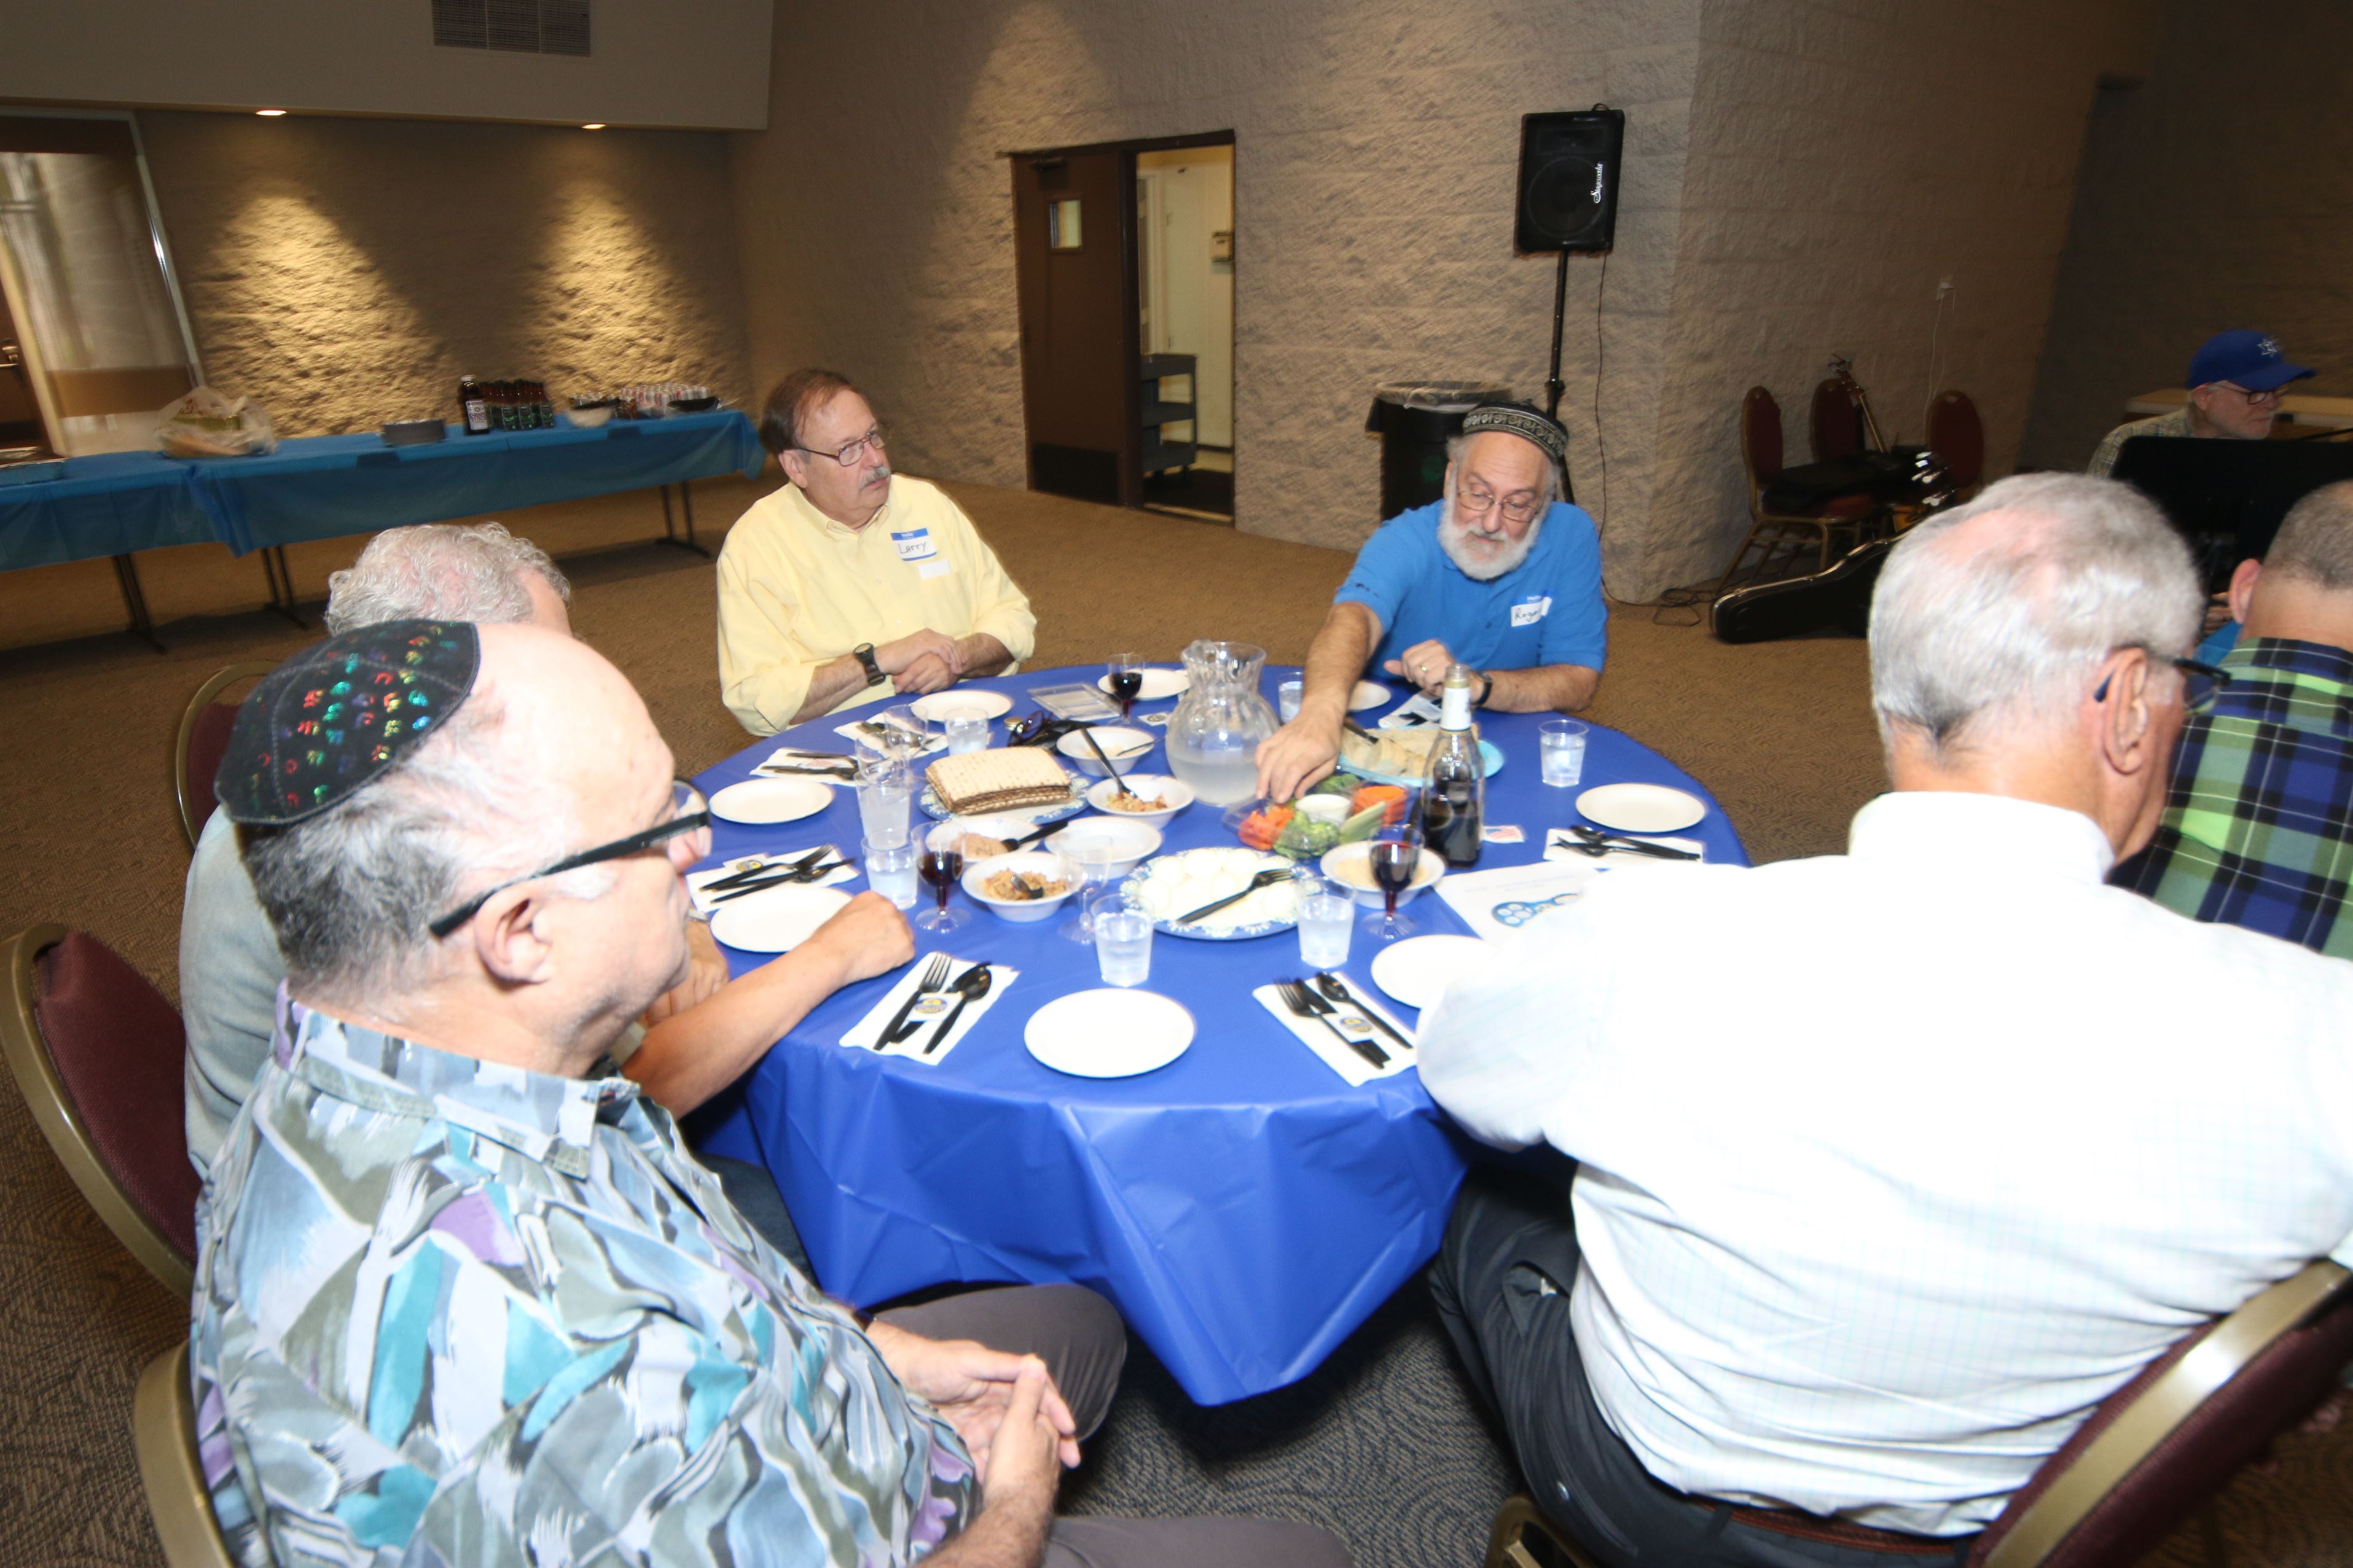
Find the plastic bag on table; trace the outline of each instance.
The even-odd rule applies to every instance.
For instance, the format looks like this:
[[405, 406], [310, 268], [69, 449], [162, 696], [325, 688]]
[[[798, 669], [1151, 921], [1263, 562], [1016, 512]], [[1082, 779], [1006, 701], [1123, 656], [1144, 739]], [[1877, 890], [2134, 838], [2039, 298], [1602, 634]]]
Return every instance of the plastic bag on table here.
[[199, 386], [160, 410], [156, 443], [166, 455], [177, 458], [223, 457], [264, 454], [273, 451], [277, 444], [273, 425], [267, 412], [247, 397], [232, 398], [208, 386]]

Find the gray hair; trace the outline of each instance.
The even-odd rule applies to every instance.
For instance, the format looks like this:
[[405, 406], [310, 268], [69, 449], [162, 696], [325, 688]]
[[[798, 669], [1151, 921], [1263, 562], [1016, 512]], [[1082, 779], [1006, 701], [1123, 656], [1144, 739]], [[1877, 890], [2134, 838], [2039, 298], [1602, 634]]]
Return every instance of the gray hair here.
[[[2202, 596], [2187, 544], [2149, 501], [2124, 483], [2076, 475], [2035, 473], [2000, 480], [1967, 505], [1924, 520], [1897, 542], [1879, 577], [1869, 624], [1874, 708], [1883, 739], [1892, 742], [1898, 730], [1922, 734], [1936, 754], [1981, 741], [1985, 731], [2056, 722], [2079, 704], [2096, 668], [2117, 647], [2138, 647], [2161, 658], [2187, 654], [2197, 637]], [[1970, 546], [1951, 542], [1960, 524], [1993, 513], [2015, 514], [2019, 523], [2002, 537]]]
[[[1538, 447], [1545, 459], [1543, 466], [1544, 475], [1539, 500], [1539, 518], [1559, 496], [1561, 478], [1560, 465], [1552, 460], [1549, 455]], [[1469, 444], [1477, 435], [1493, 434], [1513, 435], [1508, 431], [1481, 431], [1469, 433], [1457, 433], [1448, 439], [1444, 449], [1450, 468], [1458, 468]]]
[[494, 521], [474, 525], [427, 524], [391, 529], [375, 536], [351, 567], [331, 574], [325, 620], [330, 636], [394, 619], [422, 618], [504, 625], [529, 621], [533, 609], [522, 578], [524, 572], [536, 572], [567, 605], [571, 585], [543, 550]]
[[2298, 500], [2286, 514], [2263, 563], [2265, 572], [2277, 572], [2333, 594], [2353, 589], [2353, 481], [2339, 481], [2316, 489]]
[[[407, 994], [433, 979], [441, 952], [427, 927], [481, 889], [560, 860], [579, 847], [572, 804], [501, 742], [505, 710], [495, 697], [479, 691], [397, 766], [326, 812], [291, 826], [241, 828], [241, 858], [278, 938], [292, 987], [314, 1000], [355, 1003]], [[613, 868], [598, 865], [565, 873], [555, 884], [568, 897], [596, 899], [613, 886]]]

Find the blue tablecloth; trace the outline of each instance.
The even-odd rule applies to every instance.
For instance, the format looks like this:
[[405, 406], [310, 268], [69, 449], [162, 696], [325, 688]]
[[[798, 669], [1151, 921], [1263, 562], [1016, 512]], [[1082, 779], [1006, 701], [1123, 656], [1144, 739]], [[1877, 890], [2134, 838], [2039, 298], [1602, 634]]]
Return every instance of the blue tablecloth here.
[[[899, 973], [849, 987], [818, 1008], [692, 1128], [703, 1148], [765, 1163], [774, 1171], [824, 1287], [852, 1301], [873, 1302], [941, 1281], [1080, 1282], [1107, 1295], [1196, 1402], [1217, 1405], [1278, 1388], [1306, 1374], [1434, 1253], [1463, 1169], [1463, 1147], [1411, 1072], [1350, 1089], [1249, 997], [1254, 986], [1302, 972], [1295, 935], [1219, 943], [1155, 936], [1148, 987], [1184, 1003], [1198, 1022], [1194, 1046], [1167, 1068], [1132, 1079], [1082, 1080], [1054, 1073], [1027, 1055], [1023, 1026], [1042, 1004], [1100, 984], [1093, 952], [1055, 935], [1060, 921], [1018, 926], [976, 910], [973, 922], [940, 936], [918, 931], [919, 947], [1014, 966], [1019, 977], [969, 1036], [936, 1067], [839, 1047], [839, 1039], [886, 991]], [[1482, 730], [1507, 758], [1489, 784], [1488, 821], [1525, 826], [1527, 844], [1487, 847], [1482, 868], [1539, 859], [1545, 828], [1576, 821], [1575, 791], [1544, 787], [1535, 766], [1535, 716], [1481, 715]], [[854, 792], [843, 788], [822, 815], [774, 827], [716, 824], [713, 858], [829, 841], [855, 857], [860, 836]], [[1585, 780], [1666, 783], [1709, 798], [1695, 782], [1637, 742], [1595, 726]], [[830, 719], [756, 743], [699, 777], [707, 792], [741, 780], [779, 743], [846, 750]], [[1218, 808], [1197, 804], [1166, 825], [1165, 850], [1235, 842]], [[1715, 860], [1746, 863], [1737, 836], [1710, 798], [1710, 816], [1693, 830]], [[1009, 691], [1025, 713], [1027, 689], [1101, 672], [1029, 671], [972, 684]], [[1409, 910], [1424, 932], [1467, 931], [1441, 900], [1424, 895]], [[1358, 931], [1345, 973], [1366, 989], [1377, 942]], [[738, 973], [765, 959], [730, 953]], [[1158, 749], [1138, 767], [1165, 772]]]
[[751, 422], [739, 411], [721, 410], [650, 421], [615, 421], [596, 429], [562, 428], [467, 437], [454, 427], [442, 444], [388, 448], [377, 434], [289, 439], [267, 456], [205, 460], [193, 480], [218, 536], [234, 552], [628, 490], [734, 472], [754, 479], [765, 458]]
[[38, 566], [214, 540], [217, 532], [193, 486], [194, 463], [168, 458], [155, 452], [125, 452], [67, 459], [63, 478], [40, 482], [0, 485], [0, 571]]

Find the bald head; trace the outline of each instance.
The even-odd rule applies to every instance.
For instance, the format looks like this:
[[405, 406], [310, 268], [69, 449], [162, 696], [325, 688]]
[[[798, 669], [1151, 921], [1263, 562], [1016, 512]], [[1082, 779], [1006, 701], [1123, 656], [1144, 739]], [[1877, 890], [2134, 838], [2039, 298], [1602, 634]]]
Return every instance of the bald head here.
[[2294, 640], [2353, 650], [2353, 480], [2321, 487], [2306, 496], [2289, 511], [2263, 561], [2242, 562], [2234, 574], [2230, 597], [2233, 616], [2243, 624], [2246, 637]]

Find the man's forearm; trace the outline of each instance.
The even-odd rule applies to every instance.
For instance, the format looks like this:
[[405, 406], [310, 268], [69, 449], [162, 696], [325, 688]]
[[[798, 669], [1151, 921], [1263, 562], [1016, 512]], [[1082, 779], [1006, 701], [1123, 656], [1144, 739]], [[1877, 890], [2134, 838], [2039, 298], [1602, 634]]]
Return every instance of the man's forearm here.
[[1005, 645], [992, 634], [980, 631], [958, 639], [963, 678], [967, 679], [994, 675], [1003, 670], [1013, 661], [1011, 654]]
[[649, 1028], [640, 1047], [622, 1070], [651, 1098], [675, 1116], [685, 1116], [734, 1080], [837, 987], [841, 978], [828, 956], [814, 949], [776, 959], [727, 985], [707, 1000]]
[[1052, 1489], [1039, 1488], [1009, 1498], [992, 1498], [971, 1525], [925, 1560], [940, 1568], [1035, 1568], [1041, 1563], [1052, 1518]]
[[807, 694], [790, 722], [797, 725], [833, 710], [843, 700], [866, 688], [868, 682], [863, 664], [852, 655], [844, 655], [818, 665], [813, 672]]
[[1501, 712], [1576, 711], [1589, 703], [1598, 689], [1600, 671], [1578, 665], [1550, 665], [1524, 669], [1483, 672], [1493, 683], [1483, 706]]
[[1335, 727], [1347, 710], [1347, 702], [1378, 638], [1380, 625], [1370, 610], [1353, 601], [1335, 603], [1312, 643], [1303, 672], [1302, 714], [1312, 712]]

